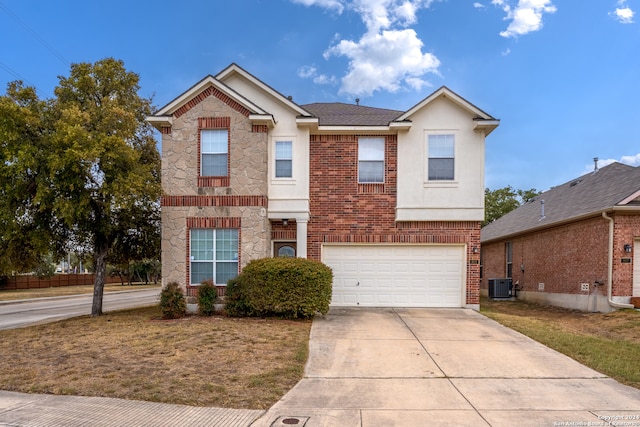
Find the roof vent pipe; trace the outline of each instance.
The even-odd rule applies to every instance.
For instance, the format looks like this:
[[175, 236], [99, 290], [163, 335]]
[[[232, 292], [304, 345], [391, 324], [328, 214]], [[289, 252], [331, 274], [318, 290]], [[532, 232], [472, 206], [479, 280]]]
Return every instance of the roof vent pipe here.
[[594, 172], [598, 171], [598, 163], [599, 159], [598, 157], [594, 157], [593, 159], [594, 163]]
[[540, 207], [541, 211], [540, 212], [540, 216], [539, 221], [545, 219], [545, 202], [542, 198], [542, 200], [540, 200], [541, 205]]

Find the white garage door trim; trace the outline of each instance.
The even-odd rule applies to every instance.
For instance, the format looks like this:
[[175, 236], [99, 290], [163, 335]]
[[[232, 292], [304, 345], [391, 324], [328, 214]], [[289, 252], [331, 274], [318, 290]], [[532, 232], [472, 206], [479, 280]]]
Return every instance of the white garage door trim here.
[[332, 306], [387, 307], [465, 307], [466, 273], [466, 245], [364, 244], [325, 244], [322, 248], [322, 261], [332, 268], [334, 274]]

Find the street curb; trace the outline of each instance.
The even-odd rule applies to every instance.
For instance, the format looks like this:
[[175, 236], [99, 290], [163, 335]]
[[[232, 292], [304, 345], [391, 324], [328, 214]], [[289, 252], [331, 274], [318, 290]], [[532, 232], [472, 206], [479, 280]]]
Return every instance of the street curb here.
[[[82, 296], [93, 295], [90, 293], [85, 293], [83, 294], [76, 294], [60, 296], [50, 297], [45, 297], [25, 299], [15, 300], [0, 301], [0, 305], [18, 304], [23, 303], [38, 301], [54, 300], [67, 299]], [[150, 289], [134, 289], [128, 290], [116, 291], [108, 292], [108, 294], [114, 294], [131, 293], [147, 291]], [[160, 293], [161, 288], [158, 288], [158, 292]]]

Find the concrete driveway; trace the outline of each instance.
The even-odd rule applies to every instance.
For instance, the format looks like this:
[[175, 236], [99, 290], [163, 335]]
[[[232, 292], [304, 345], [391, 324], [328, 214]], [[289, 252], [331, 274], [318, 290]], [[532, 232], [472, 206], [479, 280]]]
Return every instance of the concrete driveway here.
[[[310, 353], [304, 379], [298, 384], [252, 426], [347, 426], [360, 427], [383, 426], [515, 426], [606, 425], [640, 426], [640, 390], [625, 386], [471, 310], [459, 309], [332, 309], [327, 316], [315, 320], [311, 329]], [[607, 424], [607, 419], [621, 424]]]

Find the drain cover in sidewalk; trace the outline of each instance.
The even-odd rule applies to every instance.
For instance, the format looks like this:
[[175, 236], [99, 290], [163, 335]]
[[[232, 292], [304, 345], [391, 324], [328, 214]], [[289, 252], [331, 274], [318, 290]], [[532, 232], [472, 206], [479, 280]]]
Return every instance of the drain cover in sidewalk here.
[[305, 426], [310, 417], [302, 416], [281, 416], [272, 423], [270, 427], [300, 427]]

